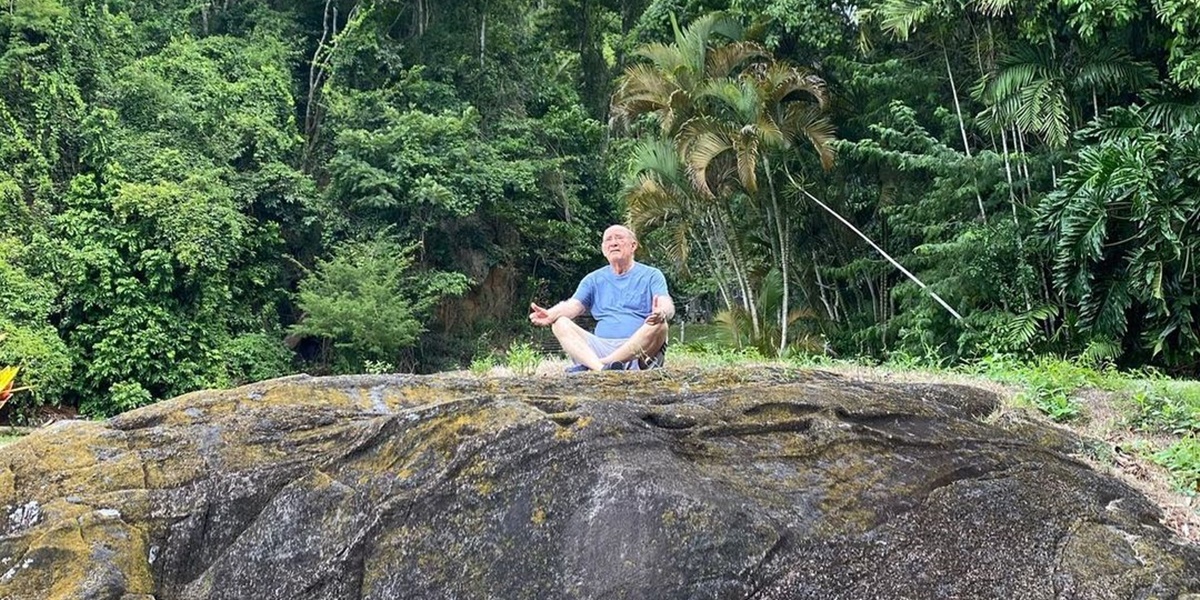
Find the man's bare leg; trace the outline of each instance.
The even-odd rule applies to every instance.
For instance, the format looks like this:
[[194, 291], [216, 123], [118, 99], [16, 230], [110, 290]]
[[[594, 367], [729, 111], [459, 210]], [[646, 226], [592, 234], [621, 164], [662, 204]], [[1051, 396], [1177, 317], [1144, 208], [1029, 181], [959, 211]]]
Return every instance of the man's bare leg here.
[[552, 331], [566, 354], [576, 362], [583, 365], [592, 370], [601, 370], [604, 364], [592, 349], [585, 337], [586, 332], [569, 318], [561, 317], [552, 324]]
[[664, 323], [653, 325], [643, 324], [634, 334], [631, 338], [607, 356], [599, 359], [602, 364], [607, 364], [615, 362], [626, 362], [637, 358], [654, 356], [666, 342], [668, 335], [668, 326]]

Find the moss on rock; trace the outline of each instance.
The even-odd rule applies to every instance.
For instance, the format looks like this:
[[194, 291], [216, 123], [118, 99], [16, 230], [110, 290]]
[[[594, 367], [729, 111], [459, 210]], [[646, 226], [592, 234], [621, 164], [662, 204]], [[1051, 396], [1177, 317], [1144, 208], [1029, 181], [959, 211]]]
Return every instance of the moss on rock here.
[[1153, 506], [1128, 486], [1091, 470], [1068, 454], [1075, 443], [1037, 423], [988, 423], [998, 400], [988, 392], [960, 386], [863, 383], [823, 372], [764, 368], [691, 373], [665, 371], [554, 378], [428, 376], [291, 377], [231, 390], [194, 393], [97, 423], [63, 422], [0, 450], [0, 527], [0, 598], [24, 599], [515, 598], [1164, 598], [1200, 593], [1200, 550], [1170, 538]]

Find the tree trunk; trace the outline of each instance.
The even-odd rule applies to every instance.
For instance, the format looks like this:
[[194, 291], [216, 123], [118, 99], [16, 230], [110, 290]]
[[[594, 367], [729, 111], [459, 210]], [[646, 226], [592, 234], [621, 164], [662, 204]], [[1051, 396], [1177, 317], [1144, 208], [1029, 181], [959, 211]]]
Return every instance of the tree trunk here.
[[1025, 150], [1025, 142], [1023, 133], [1020, 128], [1016, 128], [1016, 132], [1020, 150], [1019, 154], [1021, 166], [1025, 180], [1025, 201], [1027, 205], [1030, 201], [1031, 189], [1031, 178], [1028, 167], [1029, 162]]
[[782, 299], [779, 318], [781, 331], [778, 352], [781, 357], [787, 345], [790, 305], [789, 263], [788, 258], [786, 217], [780, 210], [769, 159], [764, 156], [763, 160], [764, 170], [767, 178], [778, 239], [778, 246], [782, 283]]
[[708, 247], [709, 260], [715, 272], [718, 290], [727, 310], [733, 311], [734, 307], [732, 295], [728, 288], [729, 283], [728, 278], [728, 271], [722, 259], [721, 253], [717, 250], [716, 239], [718, 233], [713, 226], [708, 226], [704, 241], [704, 245]]
[[1001, 136], [1004, 166], [1005, 166], [1006, 178], [1009, 188], [1010, 204], [1013, 206], [1014, 214], [1017, 201], [1014, 188], [1014, 183], [1010, 159], [1009, 148], [1007, 141], [1007, 133], [1002, 128]]
[[323, 13], [323, 29], [310, 63], [307, 98], [304, 123], [305, 142], [301, 164], [303, 172], [310, 172], [312, 159], [319, 141], [320, 125], [322, 114], [320, 103], [321, 90], [328, 76], [328, 62], [336, 47], [337, 39], [337, 6], [331, 6], [331, 0], [326, 0]]
[[[968, 159], [972, 158], [959, 99], [955, 82], [948, 56], [948, 52], [943, 45], [943, 56], [952, 92], [952, 96], [965, 154]], [[974, 188], [981, 219], [986, 221], [986, 214], [977, 182]]]
[[835, 307], [831, 305], [827, 296], [826, 289], [818, 267], [818, 258], [815, 250], [811, 250], [812, 262], [812, 266], [818, 287], [819, 297], [822, 304], [826, 310], [828, 316], [832, 322], [836, 323], [839, 321]]
[[[726, 227], [721, 222], [723, 235], [730, 250], [732, 258], [731, 262], [737, 276], [743, 292], [743, 305], [751, 317], [753, 335], [757, 339], [761, 334], [761, 327], [758, 313], [758, 309], [753, 288], [748, 276], [741, 267], [743, 254], [740, 242], [736, 235], [730, 235]], [[727, 205], [723, 207], [728, 222], [733, 223], [732, 215]]]
[[486, 6], [485, 4], [480, 18], [479, 39], [479, 58], [480, 67], [483, 68], [485, 63], [487, 17]]

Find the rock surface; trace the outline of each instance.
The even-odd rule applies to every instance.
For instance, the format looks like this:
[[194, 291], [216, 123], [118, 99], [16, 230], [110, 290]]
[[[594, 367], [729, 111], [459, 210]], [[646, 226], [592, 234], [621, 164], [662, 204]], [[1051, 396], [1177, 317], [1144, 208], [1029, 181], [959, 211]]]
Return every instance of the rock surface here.
[[1176, 541], [1158, 522], [1158, 510], [1134, 490], [1070, 457], [1072, 440], [1044, 426], [988, 424], [997, 400], [987, 392], [960, 386], [864, 383], [820, 372], [759, 369], [704, 373], [604, 373], [528, 380], [458, 376], [293, 377], [235, 389], [191, 394], [100, 422], [61, 422], [0, 450], [0, 599], [292, 599], [495, 598], [499, 599], [894, 598], [1177, 598], [1200, 592], [1200, 549]]

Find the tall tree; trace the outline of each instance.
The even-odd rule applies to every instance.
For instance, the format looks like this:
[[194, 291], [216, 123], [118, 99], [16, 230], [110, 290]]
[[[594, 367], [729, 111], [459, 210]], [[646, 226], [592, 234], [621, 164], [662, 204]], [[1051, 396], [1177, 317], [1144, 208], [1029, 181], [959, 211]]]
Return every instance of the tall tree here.
[[[642, 114], [653, 114], [658, 126], [656, 135], [674, 144], [698, 197], [729, 207], [737, 194], [745, 194], [772, 232], [768, 237], [771, 257], [782, 275], [782, 300], [778, 315], [780, 336], [775, 349], [781, 353], [787, 345], [790, 304], [790, 219], [780, 197], [776, 169], [786, 169], [800, 141], [815, 149], [822, 165], [831, 164], [833, 127], [821, 113], [826, 100], [823, 82], [809, 71], [771, 59], [760, 45], [741, 40], [741, 30], [735, 22], [721, 14], [711, 14], [676, 32], [674, 44], [651, 44], [638, 51], [652, 62], [629, 67], [614, 101], [627, 119]], [[757, 305], [747, 282], [741, 285], [756, 334], [758, 326]], [[722, 216], [735, 219], [734, 211], [726, 210]], [[719, 31], [727, 41], [722, 43], [714, 37]], [[729, 258], [736, 263], [742, 262], [736, 254]], [[760, 173], [767, 185], [759, 186]]]
[[[619, 123], [630, 125], [644, 115], [650, 119], [651, 135], [679, 147], [682, 143], [685, 124], [704, 115], [703, 96], [712, 82], [731, 78], [751, 59], [765, 55], [760, 45], [741, 40], [742, 28], [739, 23], [721, 14], [711, 13], [680, 29], [672, 17], [674, 43], [651, 43], [639, 47], [635, 54], [645, 60], [628, 66], [620, 80], [613, 100], [615, 117]], [[728, 235], [733, 227], [734, 211], [729, 203], [730, 198], [723, 195], [712, 213], [710, 234], [719, 235], [726, 253], [721, 259], [732, 265], [744, 308], [751, 316], [752, 326], [757, 337], [759, 329], [759, 317], [754, 299], [755, 285], [743, 268], [748, 262], [743, 245], [737, 236]], [[693, 182], [693, 193], [704, 194]], [[678, 164], [686, 168], [686, 160]], [[633, 220], [645, 220], [638, 215]]]

